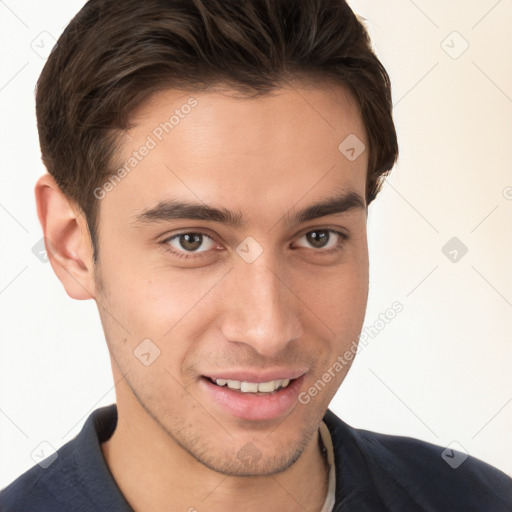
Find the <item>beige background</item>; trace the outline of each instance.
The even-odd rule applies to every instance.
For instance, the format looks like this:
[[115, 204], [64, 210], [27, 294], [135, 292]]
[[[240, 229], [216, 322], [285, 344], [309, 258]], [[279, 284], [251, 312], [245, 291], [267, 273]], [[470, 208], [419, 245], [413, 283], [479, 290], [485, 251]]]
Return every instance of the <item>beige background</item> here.
[[[354, 367], [332, 403], [332, 410], [354, 426], [420, 438], [444, 447], [455, 441], [468, 452], [512, 474], [512, 273], [509, 266], [512, 259], [512, 0], [479, 0], [351, 0], [351, 7], [366, 19], [376, 50], [392, 77], [401, 158], [369, 213], [369, 239], [371, 255], [371, 291], [365, 326], [368, 330], [396, 300], [405, 308], [375, 336], [359, 354]], [[115, 401], [106, 347], [94, 302], [70, 301], [48, 264], [41, 263], [31, 250], [42, 236], [35, 212], [32, 187], [44, 168], [40, 162], [34, 112], [33, 90], [49, 46], [84, 2], [48, 0], [44, 2], [8, 0], [0, 3], [0, 133], [1, 155], [0, 220], [2, 235], [0, 290], [1, 325], [0, 386], [0, 488], [34, 463], [30, 455], [45, 442], [57, 448], [76, 435], [91, 409]], [[457, 237], [456, 246], [441, 250], [452, 237]], [[462, 258], [460, 242], [469, 250]]]

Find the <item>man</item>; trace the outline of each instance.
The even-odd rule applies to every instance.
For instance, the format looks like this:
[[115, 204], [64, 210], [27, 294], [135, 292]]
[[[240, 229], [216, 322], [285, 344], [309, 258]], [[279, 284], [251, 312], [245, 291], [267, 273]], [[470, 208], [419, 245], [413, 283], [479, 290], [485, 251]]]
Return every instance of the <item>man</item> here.
[[440, 456], [442, 449], [419, 441], [353, 429], [326, 409], [350, 368], [351, 358], [343, 358], [361, 332], [368, 293], [367, 209], [398, 156], [388, 75], [371, 50], [366, 31], [345, 3], [339, 0], [160, 0], [136, 1], [90, 0], [68, 26], [48, 60], [37, 86], [37, 116], [43, 159], [49, 171], [36, 184], [37, 207], [53, 269], [72, 298], [96, 300], [111, 357], [118, 403], [93, 413], [78, 436], [59, 450], [56, 460], [31, 469], [0, 493], [1, 511], [233, 511], [351, 511], [512, 510], [512, 479], [471, 456], [454, 471]]

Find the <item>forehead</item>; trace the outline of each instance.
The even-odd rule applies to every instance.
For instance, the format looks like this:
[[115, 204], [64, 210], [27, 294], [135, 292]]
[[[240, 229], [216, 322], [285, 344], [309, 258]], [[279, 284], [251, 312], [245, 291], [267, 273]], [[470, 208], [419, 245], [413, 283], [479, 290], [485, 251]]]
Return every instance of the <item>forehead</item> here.
[[[327, 84], [317, 86], [297, 83], [261, 96], [248, 98], [226, 88], [197, 93], [169, 90], [156, 93], [133, 113], [133, 127], [122, 137], [115, 168], [125, 170], [101, 203], [103, 215], [110, 211], [122, 216], [129, 217], [171, 196], [229, 207], [252, 214], [261, 221], [275, 222], [275, 218], [302, 200], [301, 207], [335, 189], [355, 190], [364, 197], [368, 151], [362, 149], [368, 146], [365, 130], [356, 102], [344, 87]], [[354, 160], [343, 153], [345, 140], [359, 144], [356, 149], [362, 153]]]

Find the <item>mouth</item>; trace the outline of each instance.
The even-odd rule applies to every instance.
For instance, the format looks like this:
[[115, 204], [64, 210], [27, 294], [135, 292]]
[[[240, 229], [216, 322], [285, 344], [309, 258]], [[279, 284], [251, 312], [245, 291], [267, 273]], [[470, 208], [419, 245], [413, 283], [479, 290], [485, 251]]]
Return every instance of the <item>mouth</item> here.
[[272, 375], [238, 374], [226, 375], [204, 376], [199, 381], [200, 387], [206, 395], [211, 406], [221, 414], [251, 421], [264, 421], [275, 420], [291, 413], [298, 403], [298, 396], [304, 384], [305, 372], [286, 373], [280, 376], [278, 372], [272, 372]]

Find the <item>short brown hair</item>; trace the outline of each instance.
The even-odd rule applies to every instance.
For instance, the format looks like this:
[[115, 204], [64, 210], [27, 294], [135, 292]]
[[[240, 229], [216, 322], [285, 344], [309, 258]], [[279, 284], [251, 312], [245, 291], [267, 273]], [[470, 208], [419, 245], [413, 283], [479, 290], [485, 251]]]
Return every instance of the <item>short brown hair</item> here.
[[372, 50], [367, 31], [344, 0], [89, 0], [66, 28], [45, 65], [37, 84], [36, 109], [43, 162], [61, 189], [85, 214], [97, 257], [98, 203], [93, 191], [113, 172], [113, 161], [120, 134], [129, 128], [130, 114], [137, 104], [159, 89], [176, 88], [191, 91], [205, 90], [214, 85], [222, 84], [252, 95], [266, 94], [290, 77], [310, 76], [333, 79], [349, 89], [358, 104], [369, 140], [369, 161], [366, 183], [367, 205], [375, 198], [382, 184], [382, 177], [390, 171], [397, 159], [398, 149], [392, 114], [391, 90], [388, 74]]

